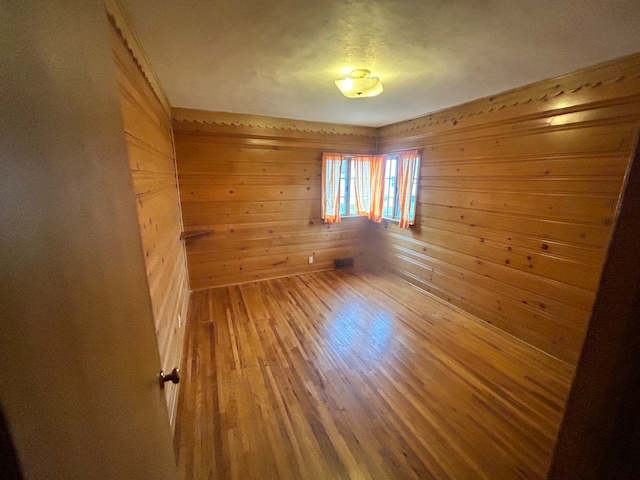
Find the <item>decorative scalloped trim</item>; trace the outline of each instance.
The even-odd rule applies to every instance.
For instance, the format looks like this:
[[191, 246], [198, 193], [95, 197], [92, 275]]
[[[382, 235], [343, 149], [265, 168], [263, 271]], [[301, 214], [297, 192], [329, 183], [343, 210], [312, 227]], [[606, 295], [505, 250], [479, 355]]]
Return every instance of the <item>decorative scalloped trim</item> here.
[[[511, 99], [501, 102], [500, 97], [512, 96], [520, 90], [524, 90], [537, 85], [542, 85], [548, 80], [517, 88], [513, 90], [471, 101], [467, 103], [446, 108], [436, 112], [412, 119], [406, 120], [385, 126], [380, 129], [384, 131], [385, 136], [405, 133], [413, 131], [450, 123], [456, 125], [459, 120], [518, 106], [526, 105], [532, 102], [546, 102], [557, 97], [571, 95], [588, 88], [593, 89], [627, 80], [632, 80], [640, 78], [640, 70], [624, 75], [614, 72], [610, 78], [594, 82], [585, 82], [572, 87], [563, 86], [558, 84], [553, 87], [555, 91], [541, 95], [524, 95], [522, 99], [517, 100]], [[473, 111], [464, 114], [438, 117], [445, 113], [449, 110], [461, 111], [466, 105]], [[622, 59], [619, 59], [582, 70], [594, 70], [616, 63], [620, 63]], [[632, 60], [640, 55], [635, 54], [623, 60]], [[574, 72], [563, 76], [565, 77], [578, 72]]]
[[104, 0], [105, 9], [125, 43], [133, 58], [161, 104], [168, 114], [171, 110], [169, 101], [159, 80], [153, 71], [135, 34], [128, 21], [118, 0]]
[[171, 108], [172, 116], [175, 121], [226, 126], [243, 127], [312, 133], [358, 136], [376, 138], [379, 129], [372, 127], [345, 125], [289, 119], [273, 117], [210, 111], [194, 109], [178, 108]]

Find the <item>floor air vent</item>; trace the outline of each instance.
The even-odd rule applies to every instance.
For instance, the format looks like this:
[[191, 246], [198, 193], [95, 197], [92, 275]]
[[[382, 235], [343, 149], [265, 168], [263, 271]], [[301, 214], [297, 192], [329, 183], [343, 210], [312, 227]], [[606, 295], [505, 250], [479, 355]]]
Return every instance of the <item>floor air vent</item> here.
[[353, 257], [346, 257], [348, 258], [335, 259], [334, 262], [334, 269], [340, 269], [349, 267], [353, 266], [354, 261]]

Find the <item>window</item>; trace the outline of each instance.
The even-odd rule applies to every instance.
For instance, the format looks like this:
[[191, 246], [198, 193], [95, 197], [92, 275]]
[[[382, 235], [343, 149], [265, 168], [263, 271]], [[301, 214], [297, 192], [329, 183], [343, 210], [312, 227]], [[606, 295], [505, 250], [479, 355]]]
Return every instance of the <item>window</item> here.
[[[398, 170], [401, 160], [397, 154], [386, 156], [384, 175], [383, 212], [382, 217], [393, 220], [399, 220], [401, 216], [401, 202], [399, 197], [401, 192], [397, 185], [398, 175]], [[411, 224], [415, 218], [417, 192], [420, 164], [419, 157], [413, 162], [408, 165], [409, 169], [408, 175], [408, 184], [409, 194], [407, 198], [409, 202], [409, 220]]]
[[355, 184], [354, 165], [353, 157], [349, 156], [343, 158], [340, 181], [340, 192], [339, 196], [340, 202], [340, 214], [345, 217], [356, 216]]
[[415, 217], [416, 207], [417, 184], [419, 175], [420, 158], [417, 149], [388, 155], [348, 155], [333, 153], [323, 155], [323, 217], [326, 222], [339, 222], [341, 217], [365, 216], [379, 222], [383, 218], [399, 221], [400, 227], [405, 228], [412, 224]]
[[395, 219], [397, 215], [397, 193], [396, 189], [397, 169], [397, 157], [388, 157], [385, 161], [383, 191], [383, 217], [386, 218]]

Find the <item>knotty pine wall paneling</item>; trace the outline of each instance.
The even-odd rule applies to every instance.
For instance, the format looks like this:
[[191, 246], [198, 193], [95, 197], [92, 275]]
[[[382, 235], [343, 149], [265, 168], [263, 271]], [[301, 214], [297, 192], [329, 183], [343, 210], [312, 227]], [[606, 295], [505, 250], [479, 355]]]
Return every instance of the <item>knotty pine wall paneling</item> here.
[[[180, 238], [182, 223], [169, 107], [161, 101], [142, 71], [127, 42], [135, 41], [130, 38], [125, 41], [112, 17], [112, 54], [115, 62], [125, 134], [134, 189], [137, 198], [138, 216], [156, 330], [163, 370], [168, 371], [181, 364], [184, 330], [189, 297], [189, 289], [185, 247]], [[174, 426], [178, 386], [168, 382], [165, 389], [171, 425]]]
[[[186, 239], [191, 288], [198, 289], [292, 275], [333, 268], [334, 259], [353, 256], [357, 265], [367, 248], [368, 221], [364, 218], [347, 218], [337, 224], [324, 224], [321, 218], [321, 159], [323, 151], [371, 153], [375, 151], [375, 129], [324, 124], [245, 115], [235, 115], [183, 109], [173, 109], [173, 124], [185, 231], [211, 231], [207, 234]], [[308, 256], [314, 256], [314, 264], [308, 264]]]
[[585, 334], [617, 210], [618, 200], [636, 133], [640, 127], [640, 54], [473, 102], [419, 118], [381, 128], [378, 139], [381, 154], [407, 148], [423, 149], [416, 226], [403, 231], [390, 221], [372, 226], [373, 246], [383, 264], [426, 291], [473, 314], [553, 356], [575, 365]]

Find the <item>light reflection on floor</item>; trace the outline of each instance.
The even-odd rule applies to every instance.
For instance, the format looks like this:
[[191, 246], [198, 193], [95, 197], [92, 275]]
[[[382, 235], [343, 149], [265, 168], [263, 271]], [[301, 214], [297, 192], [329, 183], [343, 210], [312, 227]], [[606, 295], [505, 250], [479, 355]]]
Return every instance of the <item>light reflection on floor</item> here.
[[381, 360], [390, 349], [393, 337], [394, 323], [388, 312], [381, 310], [370, 312], [370, 306], [352, 300], [337, 309], [327, 323], [328, 334], [326, 338], [330, 341], [331, 348], [342, 357], [355, 356], [366, 362]]

